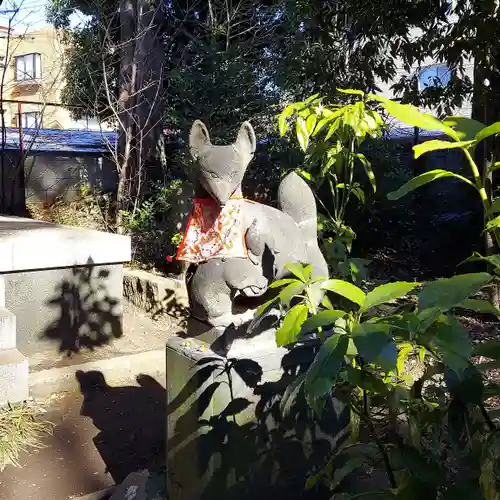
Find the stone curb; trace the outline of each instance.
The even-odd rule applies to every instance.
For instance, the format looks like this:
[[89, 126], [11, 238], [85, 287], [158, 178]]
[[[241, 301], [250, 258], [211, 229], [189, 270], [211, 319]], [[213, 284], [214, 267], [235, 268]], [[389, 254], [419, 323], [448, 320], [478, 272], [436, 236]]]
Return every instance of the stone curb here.
[[141, 270], [125, 268], [123, 279], [123, 297], [133, 305], [143, 310], [154, 319], [165, 315], [185, 319], [189, 314], [189, 304], [187, 290], [184, 281], [165, 277], [157, 275]]
[[68, 366], [38, 371], [29, 374], [30, 395], [35, 398], [46, 398], [55, 393], [75, 391], [79, 391], [79, 386], [76, 376], [76, 371], [98, 371], [102, 372], [108, 384], [114, 386], [135, 384], [136, 377], [142, 374], [151, 376], [157, 380], [163, 385], [166, 375], [166, 365], [165, 350], [161, 349], [126, 355]]

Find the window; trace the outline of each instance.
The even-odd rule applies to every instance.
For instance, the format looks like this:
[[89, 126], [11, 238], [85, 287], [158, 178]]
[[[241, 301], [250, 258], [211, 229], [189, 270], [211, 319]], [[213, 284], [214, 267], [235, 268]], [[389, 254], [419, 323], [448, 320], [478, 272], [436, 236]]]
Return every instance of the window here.
[[15, 81], [23, 81], [37, 79], [41, 79], [41, 55], [37, 53], [32, 53], [21, 56], [15, 57]]
[[450, 80], [450, 71], [447, 65], [443, 64], [429, 66], [420, 71], [419, 76], [419, 85], [421, 90], [422, 90], [428, 87], [442, 87], [447, 85]]
[[42, 117], [40, 112], [27, 112], [21, 114], [21, 124], [22, 128], [42, 128]]

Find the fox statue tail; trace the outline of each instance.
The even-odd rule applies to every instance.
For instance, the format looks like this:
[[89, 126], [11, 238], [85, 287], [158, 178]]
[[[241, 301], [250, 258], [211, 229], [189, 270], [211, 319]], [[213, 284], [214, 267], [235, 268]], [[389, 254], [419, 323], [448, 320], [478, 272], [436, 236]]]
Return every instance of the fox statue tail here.
[[278, 205], [281, 210], [288, 215], [296, 222], [300, 229], [307, 246], [308, 262], [304, 264], [311, 264], [313, 267], [313, 275], [328, 277], [328, 266], [324, 257], [320, 250], [317, 239], [318, 235], [317, 228], [317, 208], [315, 198], [311, 189], [305, 181], [293, 171], [284, 177], [279, 186], [278, 193]]

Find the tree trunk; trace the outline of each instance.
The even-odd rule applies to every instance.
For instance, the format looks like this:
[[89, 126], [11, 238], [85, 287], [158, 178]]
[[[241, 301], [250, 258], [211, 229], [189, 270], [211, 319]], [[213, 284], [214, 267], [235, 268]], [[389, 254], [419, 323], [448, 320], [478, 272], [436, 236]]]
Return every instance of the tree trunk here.
[[[474, 91], [472, 111], [472, 117], [488, 126], [500, 120], [500, 77], [493, 71], [483, 68], [479, 64], [475, 64], [474, 71]], [[493, 137], [479, 143], [476, 149], [475, 159], [478, 166], [482, 168], [483, 183], [488, 195], [491, 199], [493, 192], [494, 181], [492, 172], [488, 170], [491, 164], [500, 157], [500, 151], [498, 139]], [[485, 254], [490, 255], [498, 253], [499, 249], [496, 243], [492, 237], [491, 233], [485, 232]], [[497, 283], [493, 283], [488, 290], [490, 300], [496, 307], [500, 307], [500, 290]], [[493, 266], [489, 266], [489, 272], [494, 272]]]
[[166, 168], [162, 118], [163, 112], [161, 104], [163, 85], [163, 13], [160, 0], [121, 0], [120, 11], [122, 53], [121, 58], [119, 94], [118, 102], [119, 116], [118, 161], [119, 188], [117, 192], [116, 222], [119, 230], [123, 232], [122, 221], [118, 211], [129, 210], [134, 214], [140, 203], [148, 181], [148, 168]]

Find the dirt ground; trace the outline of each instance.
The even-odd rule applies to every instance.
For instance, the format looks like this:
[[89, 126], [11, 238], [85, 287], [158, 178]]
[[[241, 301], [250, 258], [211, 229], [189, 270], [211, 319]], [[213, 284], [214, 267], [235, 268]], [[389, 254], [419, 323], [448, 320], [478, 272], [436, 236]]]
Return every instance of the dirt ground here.
[[139, 376], [135, 386], [113, 387], [107, 385], [100, 372], [82, 372], [77, 375], [82, 392], [59, 395], [51, 400], [46, 417], [55, 424], [54, 433], [45, 439], [45, 447], [22, 456], [20, 468], [8, 467], [0, 475], [0, 500], [67, 500], [101, 490], [120, 482], [131, 472], [145, 468], [162, 465], [165, 454], [165, 389], [160, 383], [148, 376]]

